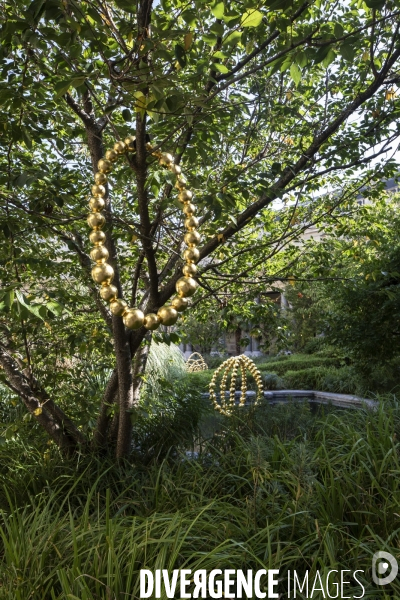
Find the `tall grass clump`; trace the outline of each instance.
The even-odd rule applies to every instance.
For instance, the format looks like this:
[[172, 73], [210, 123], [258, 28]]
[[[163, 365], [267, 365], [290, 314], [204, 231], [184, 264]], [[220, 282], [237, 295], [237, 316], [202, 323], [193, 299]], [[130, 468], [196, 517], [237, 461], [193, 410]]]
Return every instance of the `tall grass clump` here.
[[[174, 454], [154, 455], [151, 461], [132, 461], [116, 465], [106, 459], [99, 460], [94, 458], [62, 459], [54, 447], [46, 460], [38, 455], [21, 456], [22, 449], [7, 441], [0, 449], [0, 461], [8, 464], [8, 476], [1, 481], [0, 510], [0, 599], [17, 600], [122, 600], [139, 597], [139, 568], [238, 569], [276, 568], [280, 570], [280, 597], [286, 599], [285, 581], [287, 570], [327, 573], [331, 569], [364, 570], [359, 576], [366, 588], [365, 598], [395, 598], [400, 596], [398, 579], [383, 589], [373, 587], [371, 576], [372, 554], [383, 549], [399, 558], [400, 462], [400, 407], [396, 400], [388, 397], [380, 401], [377, 410], [342, 411], [327, 407], [312, 415], [307, 404], [295, 403], [274, 407], [264, 404], [251, 410], [237, 411], [229, 421], [221, 417], [218, 432], [209, 440], [196, 440], [196, 451], [188, 456], [183, 445]], [[27, 474], [24, 496], [18, 466]], [[346, 589], [348, 596], [360, 594], [360, 587], [351, 590], [351, 583]]]

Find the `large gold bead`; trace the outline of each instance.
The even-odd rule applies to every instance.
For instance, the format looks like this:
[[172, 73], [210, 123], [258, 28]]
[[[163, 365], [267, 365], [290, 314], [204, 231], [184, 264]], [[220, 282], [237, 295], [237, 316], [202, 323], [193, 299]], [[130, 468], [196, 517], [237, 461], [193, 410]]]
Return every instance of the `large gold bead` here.
[[198, 261], [200, 257], [200, 253], [198, 249], [193, 247], [194, 248], [188, 248], [184, 251], [183, 256], [184, 260], [191, 263], [195, 262], [194, 263]]
[[97, 165], [99, 172], [104, 173], [110, 173], [112, 170], [112, 165], [111, 161], [104, 159], [102, 159], [98, 161], [98, 165]]
[[178, 313], [174, 307], [170, 306], [163, 306], [158, 310], [157, 315], [163, 325], [168, 326], [175, 324], [178, 318]]
[[126, 152], [127, 148], [124, 142], [120, 141], [119, 141], [115, 143], [113, 148], [115, 152], [119, 155], [123, 154]]
[[198, 286], [197, 282], [193, 278], [189, 277], [181, 277], [176, 283], [176, 291], [180, 297], [188, 297], [192, 296], [195, 292]]
[[123, 300], [118, 298], [110, 302], [110, 309], [113, 315], [118, 316], [123, 316], [126, 311], [128, 310], [128, 306], [126, 302]]
[[95, 246], [90, 252], [90, 256], [92, 260], [98, 264], [102, 264], [103, 263], [108, 259], [109, 255], [109, 253], [105, 246], [101, 245], [102, 246]]
[[112, 163], [117, 161], [118, 157], [118, 153], [114, 150], [107, 150], [105, 155], [106, 159]]
[[169, 169], [176, 175], [178, 176], [179, 175], [182, 173], [181, 167], [172, 163], [172, 164], [169, 165]]
[[193, 194], [190, 190], [186, 189], [184, 189], [180, 191], [178, 196], [178, 200], [183, 203], [191, 200], [193, 196]]
[[95, 230], [101, 229], [104, 226], [105, 222], [105, 217], [100, 213], [92, 213], [88, 215], [87, 222], [89, 226]]
[[145, 316], [141, 310], [137, 309], [133, 309], [129, 308], [124, 314], [123, 317], [123, 321], [126, 327], [130, 329], [138, 329], [143, 326]]
[[198, 245], [201, 239], [201, 237], [199, 233], [198, 232], [193, 230], [185, 234], [184, 238], [184, 242], [190, 247]]
[[136, 137], [131, 135], [125, 138], [124, 142], [126, 146], [129, 151], [134, 151], [136, 147], [135, 140], [136, 142]]
[[197, 272], [197, 268], [195, 264], [194, 263], [190, 263], [183, 266], [182, 271], [185, 277], [190, 277], [196, 274]]
[[102, 245], [105, 241], [106, 237], [105, 233], [99, 230], [94, 230], [96, 231], [91, 232], [89, 236], [89, 238], [92, 244], [98, 246]]
[[196, 213], [197, 211], [196, 206], [193, 204], [189, 202], [188, 202], [186, 203], [185, 203], [182, 209], [183, 213], [188, 217], [190, 217]]
[[175, 161], [172, 155], [168, 153], [162, 153], [159, 159], [159, 164], [167, 166], [168, 166]]
[[104, 186], [102, 185], [96, 185], [96, 184], [92, 186], [91, 191], [92, 195], [96, 197], [100, 197], [105, 196], [106, 192], [106, 190]]
[[193, 216], [186, 218], [184, 223], [185, 227], [190, 231], [194, 231], [198, 226], [199, 222], [197, 218]]
[[91, 272], [94, 281], [99, 284], [104, 284], [108, 285], [112, 280], [114, 275], [114, 271], [112, 267], [107, 263], [102, 263], [104, 264], [97, 265], [93, 267]]
[[107, 177], [104, 173], [100, 172], [96, 172], [94, 176], [94, 180], [97, 185], [105, 185], [107, 182]]
[[113, 285], [103, 285], [100, 289], [100, 295], [103, 300], [110, 302], [118, 297], [118, 292], [117, 288]]
[[93, 212], [100, 212], [104, 209], [105, 205], [105, 200], [101, 197], [91, 197], [89, 201], [89, 207], [92, 211]]
[[182, 190], [186, 188], [187, 182], [187, 180], [185, 176], [181, 175], [179, 175], [175, 184], [175, 186], [178, 190]]
[[171, 304], [174, 309], [179, 312], [182, 312], [187, 309], [189, 305], [189, 300], [188, 302], [187, 298], [177, 296], [172, 299], [172, 300]]
[[144, 318], [144, 327], [149, 330], [154, 330], [158, 328], [161, 323], [159, 317], [154, 313], [148, 313]]

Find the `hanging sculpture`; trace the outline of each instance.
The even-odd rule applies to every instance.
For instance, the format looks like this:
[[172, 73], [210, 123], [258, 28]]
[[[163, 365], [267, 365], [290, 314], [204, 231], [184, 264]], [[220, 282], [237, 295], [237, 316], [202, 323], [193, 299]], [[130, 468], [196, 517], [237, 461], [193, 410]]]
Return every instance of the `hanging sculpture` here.
[[[254, 406], [258, 405], [263, 392], [262, 377], [254, 362], [250, 358], [245, 355], [231, 357], [222, 363], [215, 372], [209, 386], [210, 400], [213, 402], [215, 410], [226, 416], [232, 416], [232, 410], [236, 403], [236, 382], [238, 371], [240, 368], [242, 381], [241, 386], [241, 396], [239, 402], [239, 407], [243, 407], [246, 401], [247, 383], [247, 375], [246, 371], [250, 372], [256, 382], [257, 390]], [[218, 403], [217, 396], [215, 391], [217, 380], [220, 374], [222, 374], [220, 389], [220, 403]], [[230, 370], [232, 371], [228, 398], [226, 398], [227, 382]]]
[[189, 357], [186, 362], [186, 370], [191, 373], [192, 372], [197, 372], [201, 371], [208, 370], [208, 366], [205, 361], [201, 354], [197, 352], [193, 352]]
[[161, 324], [168, 326], [175, 324], [178, 318], [178, 313], [184, 311], [188, 306], [188, 298], [194, 294], [198, 285], [193, 277], [197, 271], [196, 263], [199, 259], [200, 254], [197, 248], [201, 238], [196, 230], [199, 220], [195, 217], [196, 209], [192, 202], [193, 193], [187, 188], [187, 181], [183, 174], [179, 165], [174, 164], [174, 159], [171, 154], [154, 151], [150, 144], [146, 145], [147, 150], [157, 157], [160, 165], [167, 167], [176, 177], [175, 187], [179, 190], [178, 199], [182, 204], [182, 210], [185, 216], [185, 227], [187, 231], [184, 237], [187, 248], [183, 254], [185, 264], [182, 269], [183, 275], [176, 283], [177, 294], [170, 303], [160, 308], [157, 313], [149, 313], [145, 314], [138, 308], [130, 308], [125, 301], [118, 298], [118, 290], [112, 283], [114, 271], [111, 265], [106, 262], [109, 254], [105, 246], [106, 236], [102, 229], [106, 220], [102, 212], [105, 207], [105, 202], [107, 175], [112, 171], [113, 163], [126, 153], [135, 151], [135, 136], [129, 136], [123, 141], [116, 142], [113, 149], [106, 152], [105, 157], [98, 162], [98, 172], [94, 175], [95, 184], [91, 187], [92, 197], [89, 202], [89, 206], [92, 211], [87, 220], [88, 224], [93, 230], [89, 237], [94, 246], [90, 253], [91, 258], [96, 264], [92, 270], [92, 276], [95, 282], [101, 285], [100, 292], [102, 299], [110, 303], [110, 311], [117, 316], [121, 316], [126, 327], [130, 329], [138, 329], [143, 326], [149, 330], [156, 330]]

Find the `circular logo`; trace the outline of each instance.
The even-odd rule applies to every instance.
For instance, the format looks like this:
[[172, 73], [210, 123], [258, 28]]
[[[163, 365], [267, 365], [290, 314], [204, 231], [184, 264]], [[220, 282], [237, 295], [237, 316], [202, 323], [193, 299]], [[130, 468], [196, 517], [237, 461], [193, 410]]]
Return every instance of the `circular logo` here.
[[372, 577], [374, 582], [378, 585], [386, 585], [392, 582], [396, 577], [398, 573], [398, 565], [397, 561], [394, 556], [387, 552], [383, 551], [379, 551], [373, 555], [372, 566]]

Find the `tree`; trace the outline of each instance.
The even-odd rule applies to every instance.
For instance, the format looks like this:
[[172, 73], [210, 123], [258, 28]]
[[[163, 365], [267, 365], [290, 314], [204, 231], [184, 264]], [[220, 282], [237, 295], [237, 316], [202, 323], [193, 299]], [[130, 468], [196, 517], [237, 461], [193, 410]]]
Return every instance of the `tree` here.
[[[0, 355], [4, 381], [22, 400], [29, 411], [60, 446], [71, 452], [89, 440], [71, 417], [55, 385], [61, 363], [68, 362], [62, 376], [68, 379], [68, 369], [83, 352], [114, 367], [101, 400], [93, 442], [98, 449], [115, 448], [118, 459], [130, 453], [131, 417], [137, 406], [150, 335], [147, 329], [127, 330], [121, 317], [111, 314], [90, 278], [85, 211], [90, 184], [107, 147], [131, 134], [129, 152], [124, 153], [125, 167], [109, 178], [104, 197], [107, 239], [105, 244], [119, 298], [152, 314], [169, 301], [182, 274], [183, 224], [174, 194], [174, 178], [159, 167], [153, 151], [172, 152], [196, 193], [203, 242], [199, 247], [198, 298], [218, 296], [219, 290], [273, 281], [277, 274], [269, 271], [269, 260], [292, 242], [311, 223], [318, 222], [356, 192], [360, 184], [352, 176], [356, 171], [368, 180], [379, 170], [370, 167], [371, 157], [385, 156], [398, 134], [398, 106], [392, 86], [398, 81], [399, 47], [399, 13], [395, 2], [372, 0], [343, 3], [320, 1], [217, 2], [166, 0], [154, 6], [151, 0], [139, 0], [136, 6], [127, 0], [78, 2], [70, 0], [1, 1], [1, 63], [4, 82], [0, 89], [2, 140], [1, 174], [3, 316]], [[315, 196], [316, 189], [345, 182], [343, 193], [322, 201]], [[379, 165], [380, 175], [394, 171], [393, 159]]]
[[289, 298], [294, 307], [288, 319], [294, 319], [294, 332], [301, 331], [301, 337], [310, 339], [310, 329], [315, 334], [324, 334], [325, 341], [343, 351], [366, 372], [377, 366], [384, 366], [400, 354], [399, 305], [400, 284], [398, 235], [400, 230], [399, 211], [399, 195], [390, 196], [383, 194], [380, 199], [370, 204], [342, 211], [338, 216], [326, 223], [324, 228], [325, 236], [320, 242], [311, 242], [299, 260], [296, 271], [298, 278]]

